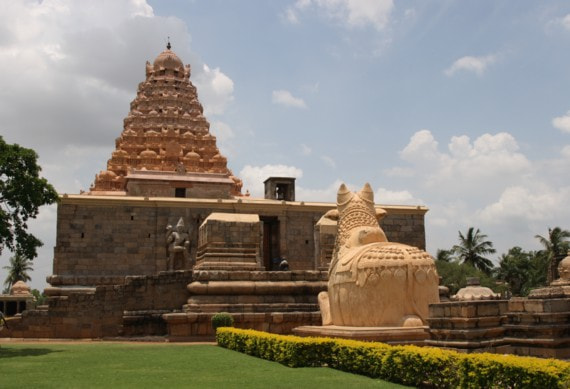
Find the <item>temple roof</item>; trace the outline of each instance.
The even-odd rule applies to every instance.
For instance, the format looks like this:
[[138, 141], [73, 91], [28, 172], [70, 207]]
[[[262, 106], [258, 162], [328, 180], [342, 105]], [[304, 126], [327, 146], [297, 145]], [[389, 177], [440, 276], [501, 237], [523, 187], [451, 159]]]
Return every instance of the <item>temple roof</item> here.
[[154, 61], [153, 65], [155, 71], [163, 69], [167, 69], [174, 70], [183, 71], [184, 67], [183, 63], [180, 59], [174, 52], [168, 48], [158, 55]]
[[241, 195], [241, 181], [227, 168], [227, 159], [222, 156], [216, 144], [216, 137], [209, 133], [210, 124], [203, 115], [203, 107], [199, 101], [196, 88], [190, 80], [190, 65], [184, 65], [182, 61], [171, 49], [169, 42], [167, 48], [157, 56], [153, 63], [146, 62], [146, 79], [138, 85], [137, 95], [130, 105], [130, 112], [124, 120], [124, 129], [115, 142], [115, 149], [107, 163], [107, 169], [97, 175], [89, 193], [118, 192], [126, 193], [127, 177], [134, 171], [180, 172], [214, 174], [218, 177], [221, 175], [233, 181], [235, 185], [228, 196]]

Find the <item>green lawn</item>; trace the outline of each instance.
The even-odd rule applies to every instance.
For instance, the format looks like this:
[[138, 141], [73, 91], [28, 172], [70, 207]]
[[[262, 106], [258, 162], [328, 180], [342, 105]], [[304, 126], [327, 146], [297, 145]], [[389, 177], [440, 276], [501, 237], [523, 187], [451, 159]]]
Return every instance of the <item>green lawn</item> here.
[[159, 388], [163, 387], [230, 388], [394, 388], [403, 386], [325, 368], [289, 368], [276, 363], [263, 360], [211, 345], [133, 344], [118, 343], [26, 344], [1, 344], [0, 349], [0, 387], [5, 388], [32, 388], [53, 387], [61, 388], [116, 387]]

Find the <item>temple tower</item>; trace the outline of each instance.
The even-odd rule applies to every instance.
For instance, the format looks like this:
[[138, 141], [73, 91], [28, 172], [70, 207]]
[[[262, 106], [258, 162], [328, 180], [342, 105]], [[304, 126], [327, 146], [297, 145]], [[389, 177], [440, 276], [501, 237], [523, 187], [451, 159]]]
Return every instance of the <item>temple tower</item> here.
[[212, 198], [228, 198], [241, 195], [242, 181], [234, 176], [227, 166], [227, 159], [219, 153], [216, 143], [216, 137], [209, 133], [209, 123], [203, 114], [203, 108], [198, 99], [196, 88], [190, 80], [190, 65], [185, 65], [172, 50], [169, 42], [165, 51], [159, 54], [152, 64], [146, 62], [146, 78], [138, 87], [136, 98], [131, 102], [129, 115], [124, 119], [124, 130], [116, 140], [116, 147], [107, 163], [107, 169], [96, 175], [94, 184], [90, 187], [90, 194], [99, 195], [113, 195]]

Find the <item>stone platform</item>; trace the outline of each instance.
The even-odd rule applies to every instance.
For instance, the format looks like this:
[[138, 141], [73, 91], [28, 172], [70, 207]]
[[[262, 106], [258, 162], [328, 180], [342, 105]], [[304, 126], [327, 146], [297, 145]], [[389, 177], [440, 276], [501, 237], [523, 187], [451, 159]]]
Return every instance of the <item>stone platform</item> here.
[[[291, 334], [294, 327], [306, 325], [321, 325], [321, 316], [319, 311], [315, 312], [276, 312], [254, 313], [230, 313], [234, 320], [234, 327], [238, 328], [251, 329], [273, 333], [282, 334]], [[215, 313], [198, 313], [186, 312], [184, 313], [174, 313], [163, 315], [163, 319], [167, 322], [167, 339], [169, 342], [190, 341], [208, 338], [213, 338], [215, 334], [212, 328], [211, 318]]]
[[328, 326], [301, 326], [293, 329], [293, 333], [299, 336], [328, 337], [381, 342], [393, 345], [423, 345], [425, 340], [429, 338], [428, 326], [408, 327], [358, 327], [330, 325]]
[[188, 287], [189, 296], [182, 313], [171, 313], [163, 315], [167, 328], [169, 339], [188, 339], [198, 336], [210, 336], [214, 334], [211, 325], [211, 317], [217, 312], [227, 312], [233, 316], [236, 327], [254, 329], [276, 333], [291, 333], [294, 327], [306, 325], [321, 325], [321, 319], [317, 299], [318, 293], [326, 289], [327, 272], [321, 271], [280, 271], [270, 272], [264, 271], [196, 270]]
[[463, 352], [508, 352], [504, 338], [505, 329], [503, 325], [506, 320], [506, 314], [509, 303], [505, 300], [483, 300], [475, 301], [456, 301], [429, 305], [430, 315], [428, 320], [431, 339], [426, 341], [426, 345], [445, 348], [451, 348]]

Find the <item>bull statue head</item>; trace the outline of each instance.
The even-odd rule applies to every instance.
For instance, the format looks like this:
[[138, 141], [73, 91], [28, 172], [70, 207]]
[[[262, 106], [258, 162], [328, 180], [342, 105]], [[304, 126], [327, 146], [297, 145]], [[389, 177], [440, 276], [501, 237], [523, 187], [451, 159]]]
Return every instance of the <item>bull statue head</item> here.
[[374, 195], [369, 183], [366, 183], [360, 191], [356, 192], [351, 192], [343, 182], [340, 187], [337, 194], [337, 209], [327, 212], [324, 216], [332, 220], [336, 220], [338, 224], [338, 228], [333, 259], [344, 246], [349, 247], [354, 247], [370, 243], [388, 241], [384, 232], [380, 227], [378, 222], [386, 215], [386, 211], [382, 209], [377, 209], [374, 205]]

